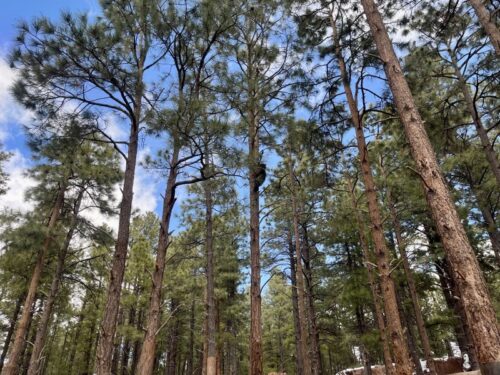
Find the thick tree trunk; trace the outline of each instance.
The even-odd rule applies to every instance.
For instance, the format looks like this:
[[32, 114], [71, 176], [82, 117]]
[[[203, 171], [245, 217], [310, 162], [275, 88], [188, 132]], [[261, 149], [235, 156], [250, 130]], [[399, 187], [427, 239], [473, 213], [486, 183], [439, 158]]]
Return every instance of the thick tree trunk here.
[[288, 241], [288, 248], [290, 264], [290, 275], [292, 290], [291, 296], [292, 300], [294, 327], [295, 340], [296, 344], [295, 347], [296, 361], [296, 374], [303, 374], [304, 372], [302, 353], [302, 351], [299, 345], [297, 345], [300, 341], [300, 321], [298, 309], [298, 296], [297, 292], [296, 271], [296, 261], [294, 253], [294, 247], [292, 237], [290, 230], [287, 231]]
[[393, 362], [391, 352], [387, 338], [387, 332], [383, 312], [382, 302], [378, 292], [377, 282], [374, 268], [372, 265], [372, 255], [368, 245], [368, 241], [365, 235], [365, 228], [358, 206], [356, 197], [354, 193], [354, 187], [349, 176], [347, 179], [349, 191], [359, 235], [359, 239], [363, 254], [363, 261], [367, 270], [368, 280], [373, 300], [376, 320], [380, 335], [380, 339], [382, 346], [384, 363], [387, 375], [394, 375]]
[[297, 289], [298, 311], [300, 330], [300, 334], [299, 341], [295, 344], [300, 348], [303, 361], [303, 375], [311, 375], [311, 357], [308, 348], [310, 348], [308, 341], [309, 333], [307, 327], [305, 285], [302, 256], [302, 248], [300, 239], [299, 222], [299, 214], [297, 204], [296, 190], [294, 169], [291, 149], [291, 145], [289, 145], [290, 148], [288, 156], [288, 169], [291, 199], [293, 227], [293, 233], [296, 256], [296, 277]]
[[470, 327], [480, 364], [486, 368], [493, 366], [495, 362], [500, 362], [500, 335], [495, 314], [487, 288], [473, 250], [469, 242], [439, 167], [438, 163], [421, 118], [380, 14], [373, 0], [362, 0], [362, 5], [380, 55], [394, 99], [395, 105], [404, 128], [418, 172], [423, 182], [426, 198], [444, 248], [452, 269], [452, 275], [461, 295], [464, 309]]
[[43, 245], [38, 254], [24, 303], [22, 313], [17, 326], [13, 343], [12, 350], [9, 356], [9, 360], [2, 372], [5, 375], [17, 375], [19, 363], [22, 354], [22, 350], [27, 333], [31, 318], [31, 310], [34, 303], [36, 294], [44, 266], [46, 257], [53, 239], [55, 228], [63, 206], [68, 180], [67, 176], [64, 181], [60, 184], [56, 199], [53, 207], [47, 227], [48, 232], [45, 238]]
[[396, 366], [399, 375], [412, 375], [412, 368], [406, 340], [403, 333], [401, 321], [399, 315], [395, 287], [391, 274], [390, 265], [390, 255], [385, 240], [381, 214], [377, 199], [377, 193], [368, 156], [368, 152], [364, 136], [362, 120], [359, 114], [356, 101], [352, 92], [350, 85], [350, 81], [342, 54], [337, 33], [335, 21], [332, 13], [332, 27], [334, 35], [336, 55], [349, 108], [356, 135], [359, 157], [368, 205], [369, 216], [372, 226], [371, 231], [374, 245], [384, 304], [384, 308], [387, 320], [388, 337], [390, 338]]
[[500, 56], [500, 32], [496, 25], [494, 16], [490, 14], [488, 10], [481, 0], [468, 0], [474, 9], [480, 23], [488, 35], [497, 55]]
[[10, 320], [9, 327], [5, 338], [1, 356], [0, 357], [0, 371], [1, 373], [4, 363], [5, 359], [7, 355], [9, 347], [15, 328], [17, 321], [18, 316], [21, 310], [21, 307], [25, 298], [25, 293], [22, 293], [19, 297], [17, 301], [15, 306], [14, 311]]
[[258, 177], [260, 164], [259, 147], [258, 120], [254, 112], [250, 110], [248, 116], [249, 135], [248, 140], [249, 166], [249, 192], [250, 214], [250, 317], [250, 365], [249, 367], [250, 375], [263, 375], [262, 360], [262, 328], [261, 305], [261, 280], [260, 249], [260, 228], [259, 187]]
[[52, 315], [52, 311], [59, 289], [64, 269], [65, 262], [68, 250], [76, 228], [78, 223], [78, 215], [84, 192], [83, 188], [79, 193], [74, 206], [70, 224], [70, 228], [67, 234], [63, 245], [59, 252], [57, 262], [55, 273], [51, 285], [49, 295], [45, 303], [41, 318], [37, 325], [37, 330], [28, 370], [28, 375], [36, 375], [40, 373], [42, 356]]
[[448, 43], [447, 47], [451, 62], [453, 68], [466, 103], [467, 109], [473, 121], [475, 128], [491, 170], [496, 180], [498, 187], [500, 187], [500, 163], [498, 160], [496, 153], [485, 129], [482, 122], [481, 117], [477, 110], [473, 97], [467, 82], [460, 69], [456, 54]]
[[[96, 353], [95, 370], [97, 375], [109, 375], [111, 370], [114, 338], [116, 330], [117, 320], [122, 286], [125, 270], [129, 239], [130, 221], [132, 211], [133, 191], [138, 148], [139, 128], [140, 108], [138, 106], [136, 120], [132, 123], [128, 146], [128, 152], [125, 169], [122, 198], [120, 205], [120, 209], [117, 238], [112, 261], [109, 283], [103, 317], [101, 321], [99, 338]], [[142, 92], [138, 99], [140, 104], [142, 97]]]
[[175, 143], [170, 162], [170, 168], [163, 203], [163, 209], [160, 227], [155, 267], [152, 277], [152, 288], [147, 312], [146, 329], [138, 364], [137, 373], [141, 375], [151, 375], [153, 372], [156, 347], [156, 337], [159, 332], [162, 295], [163, 278], [166, 265], [166, 255], [170, 242], [169, 230], [171, 217], [176, 199], [175, 195], [180, 147], [177, 141]]

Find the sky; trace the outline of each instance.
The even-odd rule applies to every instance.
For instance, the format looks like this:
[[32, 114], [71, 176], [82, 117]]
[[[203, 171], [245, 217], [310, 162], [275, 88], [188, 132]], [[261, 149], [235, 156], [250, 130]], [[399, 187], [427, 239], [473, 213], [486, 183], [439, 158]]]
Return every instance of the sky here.
[[[20, 0], [16, 1], [4, 1], [0, 15], [0, 141], [3, 145], [5, 150], [12, 154], [11, 158], [5, 165], [5, 169], [9, 176], [8, 191], [4, 196], [0, 196], [0, 210], [9, 209], [18, 209], [26, 213], [32, 207], [32, 203], [25, 200], [25, 190], [34, 185], [34, 182], [23, 173], [32, 165], [29, 150], [26, 145], [23, 126], [30, 124], [31, 114], [25, 109], [14, 101], [10, 93], [10, 87], [15, 80], [17, 74], [9, 66], [7, 60], [8, 54], [13, 45], [13, 41], [17, 34], [16, 26], [19, 22], [31, 20], [36, 17], [43, 16], [56, 20], [61, 11], [84, 12], [91, 16], [97, 15], [99, 11], [98, 0]], [[134, 189], [134, 208], [143, 211], [158, 211], [159, 202], [162, 186], [159, 175], [153, 175], [139, 166]], [[86, 214], [97, 224], [105, 222], [116, 230], [117, 224], [117, 218], [110, 219], [102, 216], [97, 212], [90, 212]], [[143, 159], [151, 150], [146, 146], [142, 146], [139, 152], [139, 160]], [[124, 132], [118, 127], [111, 129], [117, 136], [125, 136]], [[118, 199], [120, 195], [120, 187], [116, 185], [115, 194]]]

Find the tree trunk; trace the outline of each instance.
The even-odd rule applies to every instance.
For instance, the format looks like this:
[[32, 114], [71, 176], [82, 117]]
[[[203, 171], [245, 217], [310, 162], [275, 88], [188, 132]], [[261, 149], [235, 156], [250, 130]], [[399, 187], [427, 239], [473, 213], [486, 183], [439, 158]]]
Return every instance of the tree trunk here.
[[310, 343], [312, 354], [311, 366], [313, 375], [320, 375], [323, 373], [322, 368], [321, 354], [319, 338], [319, 333], [317, 325], [316, 312], [314, 304], [313, 275], [311, 261], [310, 247], [308, 233], [306, 223], [303, 226], [303, 234], [304, 238], [303, 245], [303, 251], [304, 269], [306, 294], [305, 295], [307, 304], [306, 305], [307, 314], [309, 323]]
[[[212, 210], [213, 202], [211, 181], [204, 181], [205, 208], [206, 210], [205, 221], [206, 228], [205, 239], [206, 262], [207, 296], [206, 306], [207, 322], [207, 329], [206, 333], [207, 337], [207, 375], [216, 375], [217, 371], [217, 352], [216, 329], [216, 319], [215, 282], [214, 252], [213, 241], [213, 223]], [[206, 158], [205, 166], [211, 167], [209, 150], [206, 144], [205, 156]]]
[[69, 369], [68, 373], [72, 374], [73, 372], [74, 362], [78, 345], [81, 332], [83, 324], [82, 324], [85, 318], [85, 309], [88, 302], [89, 297], [89, 293], [90, 292], [86, 291], [83, 301], [81, 309], [79, 315], [74, 336], [73, 337], [68, 363], [68, 367]]
[[[165, 371], [165, 375], [176, 375], [177, 364], [178, 360], [178, 351], [179, 325], [179, 319], [175, 318], [169, 337], [168, 345], [167, 350], [167, 358]], [[173, 299], [171, 303], [171, 308], [172, 314], [177, 310], [179, 306], [179, 302]]]
[[289, 144], [288, 165], [288, 169], [290, 189], [290, 194], [292, 209], [293, 233], [296, 256], [296, 276], [297, 290], [298, 312], [300, 328], [300, 339], [296, 344], [300, 348], [303, 361], [303, 375], [311, 375], [311, 365], [308, 341], [309, 333], [307, 329], [307, 320], [305, 300], [305, 287], [304, 274], [302, 262], [302, 248], [300, 239], [299, 224], [299, 214], [297, 204], [295, 177], [291, 148], [291, 144]]
[[[136, 121], [132, 122], [128, 146], [128, 152], [125, 169], [122, 198], [120, 205], [120, 209], [117, 238], [112, 261], [109, 283], [103, 317], [101, 321], [99, 338], [96, 353], [95, 370], [97, 375], [109, 375], [111, 370], [114, 338], [116, 330], [117, 320], [122, 286], [125, 270], [129, 239], [130, 221], [132, 209], [133, 193], [138, 146], [139, 131], [140, 105], [138, 104], [136, 111]], [[142, 99], [142, 92], [139, 98], [139, 104]]]
[[[477, 358], [473, 344], [470, 332], [457, 290], [449, 271], [450, 269], [449, 264], [446, 258], [436, 259], [434, 263], [440, 282], [441, 287], [448, 309], [454, 313], [455, 317], [453, 324], [454, 332], [462, 354], [467, 353], [473, 370], [478, 368]], [[439, 257], [437, 249], [440, 244], [440, 239], [436, 232], [429, 226], [424, 224], [425, 233], [429, 243], [429, 253], [435, 257]]]
[[382, 302], [378, 292], [376, 276], [375, 271], [372, 265], [372, 257], [365, 234], [365, 228], [358, 208], [357, 201], [354, 191], [354, 187], [350, 178], [348, 176], [347, 181], [354, 213], [356, 222], [358, 227], [359, 239], [363, 254], [363, 259], [367, 272], [370, 289], [372, 295], [376, 319], [380, 334], [380, 340], [382, 345], [384, 362], [387, 375], [394, 375], [393, 363], [390, 348], [388, 343], [386, 326], [383, 313]]
[[287, 231], [288, 241], [288, 248], [290, 263], [290, 275], [292, 290], [291, 296], [292, 296], [293, 317], [294, 321], [295, 346], [296, 362], [296, 374], [304, 374], [303, 364], [302, 351], [299, 345], [296, 344], [300, 342], [300, 320], [298, 310], [298, 297], [297, 293], [296, 270], [296, 261], [294, 253], [294, 247], [292, 238], [290, 230]]
[[409, 353], [412, 360], [416, 375], [423, 375], [422, 367], [420, 361], [420, 356], [418, 352], [414, 333], [412, 327], [413, 327], [413, 323], [410, 316], [406, 310], [404, 304], [403, 298], [407, 297], [404, 294], [405, 289], [403, 285], [400, 284], [396, 290], [399, 309], [399, 313], [401, 317], [402, 321], [403, 329], [405, 332], [408, 344]]
[[68, 180], [67, 175], [64, 181], [60, 184], [56, 199], [53, 207], [47, 227], [48, 232], [46, 236], [42, 247], [38, 253], [37, 259], [33, 271], [31, 279], [24, 303], [22, 313], [18, 323], [11, 352], [9, 356], [9, 360], [2, 372], [5, 375], [17, 375], [19, 363], [22, 354], [22, 350], [27, 333], [31, 318], [31, 310], [34, 303], [37, 290], [45, 263], [45, 259], [47, 255], [54, 236], [54, 231], [63, 206]]
[[78, 215], [83, 197], [84, 193], [84, 189], [81, 189], [75, 202], [70, 224], [70, 228], [66, 236], [63, 246], [59, 251], [55, 273], [52, 281], [49, 295], [44, 305], [42, 315], [37, 325], [37, 330], [28, 370], [28, 375], [36, 375], [40, 373], [41, 368], [42, 356], [52, 315], [52, 311], [59, 289], [64, 269], [65, 262], [68, 250], [76, 228], [78, 224]]
[[250, 375], [263, 375], [262, 360], [262, 328], [261, 305], [261, 285], [260, 244], [260, 220], [259, 197], [259, 184], [257, 180], [260, 166], [259, 147], [258, 120], [254, 112], [250, 110], [248, 115], [249, 121], [248, 154], [249, 152], [249, 192], [250, 214], [250, 316], [250, 365], [249, 367]]
[[[391, 189], [387, 183], [387, 176], [382, 161], [380, 161], [380, 166], [386, 185], [386, 198], [396, 238], [397, 247], [400, 254], [405, 275], [412, 304], [418, 332], [421, 340], [424, 356], [427, 362], [427, 366], [430, 374], [436, 374], [430, 343], [420, 305], [415, 281], [406, 250], [406, 244], [403, 238], [401, 225], [392, 195]], [[420, 368], [420, 360], [418, 364]], [[407, 329], [410, 329], [409, 324]]]
[[187, 364], [187, 375], [194, 375], [194, 350], [195, 340], [194, 336], [195, 332], [195, 327], [196, 319], [195, 321], [196, 304], [195, 295], [193, 289], [192, 298], [190, 313], [190, 321], [189, 325], [190, 329], [189, 336], [189, 350]]
[[421, 118], [391, 42], [381, 16], [373, 0], [362, 0], [364, 11], [378, 49], [394, 99], [395, 105], [404, 128], [418, 172], [423, 182], [426, 198], [452, 270], [452, 275], [461, 295], [464, 309], [470, 327], [480, 364], [487, 368], [493, 366], [500, 361], [500, 335], [492, 303], [473, 250], [469, 242], [441, 172], [433, 149], [426, 132]]
[[160, 313], [162, 297], [162, 290], [164, 273], [166, 265], [166, 255], [170, 242], [169, 230], [171, 217], [176, 199], [175, 195], [180, 147], [179, 143], [175, 142], [170, 161], [170, 168], [163, 203], [163, 210], [160, 228], [155, 267], [152, 277], [152, 288], [147, 312], [146, 329], [138, 364], [137, 371], [139, 375], [151, 375], [153, 372], [156, 347], [156, 338], [160, 325]]
[[447, 47], [451, 59], [451, 63], [453, 68], [466, 103], [467, 109], [472, 119], [476, 129], [477, 134], [481, 142], [487, 160], [490, 166], [490, 168], [496, 180], [498, 187], [500, 187], [500, 165], [496, 153], [485, 129], [482, 122], [480, 114], [478, 112], [467, 82], [460, 69], [456, 55], [448, 42]]
[[474, 9], [480, 23], [488, 35], [497, 55], [500, 56], [500, 32], [497, 27], [494, 20], [495, 20], [494, 15], [491, 15], [481, 0], [468, 0]]
[[0, 373], [1, 373], [11, 340], [15, 327], [20, 310], [24, 300], [25, 300], [25, 293], [22, 293], [19, 297], [16, 303], [10, 322], [6, 337], [5, 338], [1, 356], [0, 357]]
[[384, 304], [384, 308], [387, 320], [388, 336], [391, 340], [395, 363], [397, 368], [398, 374], [412, 375], [412, 368], [406, 340], [403, 333], [401, 322], [399, 315], [395, 287], [391, 274], [390, 265], [390, 255], [385, 240], [382, 219], [377, 199], [377, 193], [368, 156], [368, 152], [364, 136], [362, 120], [359, 113], [355, 99], [350, 86], [350, 82], [344, 60], [339, 43], [335, 21], [332, 13], [332, 27], [334, 34], [335, 48], [343, 85], [356, 135], [359, 156], [367, 200], [370, 220], [372, 226], [371, 230], [379, 274]]

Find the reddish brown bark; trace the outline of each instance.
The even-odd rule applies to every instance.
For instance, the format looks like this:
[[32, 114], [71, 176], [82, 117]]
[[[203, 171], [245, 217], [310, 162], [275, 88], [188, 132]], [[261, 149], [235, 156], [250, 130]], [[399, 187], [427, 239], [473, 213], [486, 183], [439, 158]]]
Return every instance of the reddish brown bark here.
[[[250, 375], [263, 375], [262, 360], [262, 327], [261, 304], [261, 280], [260, 249], [260, 228], [259, 187], [258, 179], [260, 158], [259, 151], [258, 119], [254, 111], [250, 110], [248, 114], [248, 130], [249, 176], [250, 229], [250, 325], [250, 365], [249, 367]], [[250, 78], [254, 75], [249, 74]]]
[[59, 252], [57, 262], [55, 273], [52, 281], [49, 295], [44, 305], [42, 314], [37, 325], [37, 329], [28, 370], [27, 375], [37, 375], [41, 371], [42, 356], [52, 315], [52, 311], [59, 289], [64, 269], [65, 262], [68, 249], [78, 222], [78, 215], [84, 191], [82, 189], [78, 195], [74, 206], [70, 224], [70, 228], [67, 234], [63, 245]]
[[295, 176], [291, 149], [288, 155], [288, 167], [290, 190], [290, 195], [292, 206], [293, 234], [296, 256], [296, 275], [297, 291], [298, 311], [300, 331], [299, 341], [295, 344], [300, 347], [303, 364], [303, 375], [311, 375], [311, 363], [308, 348], [308, 341], [309, 333], [307, 329], [307, 325], [305, 285], [302, 256], [302, 248], [300, 239], [299, 224], [299, 214], [297, 204]]
[[[290, 275], [292, 290], [291, 296], [292, 298], [292, 310], [294, 322], [294, 327], [295, 341], [296, 343], [300, 342], [300, 321], [298, 311], [298, 297], [297, 293], [296, 272], [296, 264], [294, 247], [291, 232], [287, 230], [288, 244], [288, 249], [290, 265]], [[295, 345], [296, 369], [297, 374], [302, 374], [304, 370], [303, 371], [303, 366], [302, 351], [299, 345]]]
[[363, 255], [363, 259], [367, 272], [369, 285], [373, 300], [376, 320], [380, 335], [380, 340], [382, 345], [384, 362], [387, 375], [394, 375], [392, 356], [387, 338], [387, 332], [383, 312], [382, 302], [378, 292], [378, 288], [375, 271], [372, 265], [372, 256], [365, 233], [365, 228], [358, 206], [356, 197], [354, 191], [354, 187], [349, 176], [347, 182], [357, 226], [358, 226], [359, 239]]
[[[205, 206], [206, 210], [205, 223], [206, 227], [205, 242], [206, 258], [207, 264], [206, 268], [207, 290], [206, 312], [207, 316], [207, 356], [206, 375], [216, 375], [217, 371], [217, 356], [216, 327], [216, 320], [217, 316], [215, 294], [215, 275], [214, 258], [213, 235], [213, 220], [212, 211], [213, 201], [211, 187], [211, 181], [204, 181]], [[205, 149], [207, 160], [206, 166], [210, 166], [209, 151]]]
[[9, 327], [7, 334], [5, 338], [1, 356], [0, 357], [0, 371], [1, 373], [4, 363], [9, 347], [15, 328], [16, 323], [22, 306], [25, 299], [25, 295], [23, 292], [18, 299], [15, 306], [14, 311], [10, 320]]
[[152, 287], [147, 314], [145, 335], [143, 341], [137, 369], [137, 373], [143, 375], [149, 375], [153, 373], [156, 347], [156, 338], [160, 325], [163, 278], [166, 265], [166, 255], [170, 242], [169, 229], [172, 212], [176, 201], [175, 193], [178, 170], [178, 162], [180, 149], [180, 145], [176, 142], [173, 149], [170, 162], [170, 168], [163, 203], [163, 209], [160, 227], [158, 245], [154, 271], [152, 277]]
[[500, 32], [497, 27], [494, 20], [495, 20], [494, 16], [490, 14], [488, 10], [481, 0], [468, 0], [474, 9], [480, 23], [488, 35], [497, 55], [500, 56]]
[[311, 258], [309, 238], [306, 224], [303, 224], [303, 249], [302, 253], [303, 255], [306, 295], [306, 306], [309, 325], [309, 336], [312, 355], [311, 356], [311, 366], [313, 375], [319, 375], [323, 373], [319, 337], [319, 332], [317, 324], [316, 313], [314, 302], [313, 272], [311, 264]]
[[[421, 340], [424, 356], [427, 362], [427, 366], [430, 374], [435, 374], [435, 370], [434, 365], [431, 347], [420, 305], [415, 281], [406, 250], [406, 243], [403, 237], [403, 231], [392, 195], [391, 187], [387, 185], [386, 187], [386, 198], [396, 238], [397, 247], [399, 251], [409, 291], [418, 332]], [[380, 161], [380, 166], [384, 180], [387, 184], [387, 176], [382, 161]]]
[[[120, 208], [117, 238], [112, 263], [106, 301], [104, 309], [104, 314], [100, 326], [100, 331], [96, 353], [96, 360], [95, 369], [97, 375], [109, 375], [111, 370], [114, 336], [115, 336], [121, 292], [125, 269], [128, 248], [130, 224], [130, 219], [132, 211], [133, 189], [138, 148], [139, 123], [134, 122], [131, 127], [131, 131], [128, 146], [128, 153], [126, 163], [123, 186], [123, 193]], [[142, 93], [139, 97], [139, 103], [141, 100]]]
[[384, 66], [385, 71], [398, 113], [406, 134], [417, 171], [423, 183], [427, 201], [444, 249], [452, 269], [452, 274], [462, 298], [463, 307], [470, 326], [479, 361], [485, 367], [492, 363], [500, 361], [500, 335], [495, 314], [487, 288], [473, 250], [469, 242], [441, 172], [433, 149], [421, 118], [391, 42], [381, 16], [373, 0], [361, 0], [363, 8], [380, 56]]
[[385, 241], [381, 212], [378, 204], [376, 187], [374, 181], [363, 131], [363, 125], [351, 87], [345, 63], [337, 35], [336, 23], [332, 13], [332, 25], [335, 47], [335, 52], [339, 67], [343, 85], [356, 135], [358, 153], [367, 199], [370, 221], [372, 226], [371, 230], [377, 263], [387, 323], [388, 336], [391, 341], [397, 372], [402, 375], [412, 375], [412, 368], [406, 340], [404, 336], [399, 313], [394, 282], [391, 275], [390, 262], [390, 254]]
[[53, 240], [54, 231], [63, 206], [68, 180], [67, 175], [64, 181], [60, 184], [47, 227], [48, 232], [41, 249], [39, 250], [24, 303], [22, 312], [15, 334], [11, 352], [9, 356], [9, 360], [3, 370], [2, 374], [7, 375], [17, 375], [19, 363], [21, 359], [23, 346], [31, 319], [31, 309], [33, 305], [48, 252]]

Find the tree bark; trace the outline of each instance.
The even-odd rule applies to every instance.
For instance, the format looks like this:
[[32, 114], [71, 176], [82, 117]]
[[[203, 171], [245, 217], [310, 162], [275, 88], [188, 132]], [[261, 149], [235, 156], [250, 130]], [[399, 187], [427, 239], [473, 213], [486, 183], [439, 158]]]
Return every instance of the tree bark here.
[[488, 35], [497, 55], [500, 56], [500, 32], [495, 23], [494, 18], [489, 12], [481, 0], [469, 0], [469, 2], [474, 9], [480, 23]]
[[147, 313], [146, 326], [146, 330], [137, 367], [137, 373], [141, 375], [149, 375], [153, 373], [156, 344], [156, 338], [160, 325], [160, 312], [162, 297], [162, 290], [164, 273], [166, 265], [166, 256], [167, 250], [170, 244], [170, 238], [169, 231], [171, 218], [176, 199], [175, 194], [178, 169], [178, 163], [180, 148], [179, 142], [175, 142], [170, 162], [170, 168], [163, 203], [163, 210], [160, 228], [155, 267], [152, 277], [152, 288]]
[[305, 287], [306, 291], [305, 295], [306, 299], [306, 309], [309, 323], [310, 343], [312, 354], [311, 359], [312, 357], [311, 366], [313, 375], [320, 375], [323, 373], [321, 355], [318, 325], [317, 327], [316, 311], [314, 303], [313, 270], [312, 272], [309, 238], [306, 223], [303, 224], [303, 257], [304, 265]]
[[[397, 247], [401, 257], [403, 268], [405, 274], [416, 323], [418, 332], [421, 340], [424, 356], [427, 362], [427, 366], [430, 374], [436, 374], [430, 343], [420, 305], [415, 281], [406, 250], [406, 244], [402, 234], [402, 228], [392, 195], [391, 187], [387, 183], [387, 176], [382, 161], [380, 161], [380, 166], [382, 174], [386, 184], [386, 198], [396, 238]], [[407, 329], [411, 329], [409, 325]], [[419, 366], [420, 368], [420, 362], [418, 362]]]
[[372, 256], [365, 233], [365, 228], [358, 206], [356, 197], [354, 193], [354, 187], [350, 178], [348, 176], [347, 181], [352, 204], [356, 222], [358, 227], [359, 239], [363, 254], [363, 259], [367, 272], [369, 285], [373, 300], [376, 320], [380, 335], [380, 339], [382, 346], [384, 363], [387, 375], [393, 375], [395, 374], [392, 363], [393, 364], [391, 352], [387, 338], [387, 331], [383, 313], [382, 302], [378, 292], [378, 287], [374, 268], [372, 265]]
[[[204, 181], [205, 209], [206, 209], [205, 222], [206, 229], [205, 238], [206, 264], [207, 296], [206, 306], [207, 322], [207, 329], [206, 333], [207, 337], [207, 375], [216, 375], [217, 371], [217, 352], [216, 329], [216, 319], [217, 317], [215, 295], [215, 276], [214, 257], [213, 234], [213, 202], [211, 181]], [[206, 141], [205, 150], [205, 154], [206, 160], [205, 165], [210, 168], [210, 154], [208, 148], [208, 141]]]
[[[250, 375], [263, 375], [262, 360], [262, 328], [261, 305], [261, 285], [260, 244], [260, 230], [259, 185], [257, 180], [257, 176], [260, 162], [259, 149], [258, 119], [254, 111], [250, 110], [248, 114], [248, 132], [249, 136], [248, 141], [249, 165], [249, 192], [250, 214], [250, 317], [250, 365], [249, 367]], [[249, 74], [250, 78], [254, 75]]]
[[493, 363], [500, 362], [500, 336], [495, 314], [487, 288], [473, 250], [469, 242], [443, 177], [420, 115], [417, 109], [412, 95], [394, 50], [381, 16], [373, 0], [362, 0], [363, 9], [379, 52], [394, 99], [395, 105], [404, 128], [418, 173], [422, 180], [427, 201], [438, 232], [451, 267], [454, 280], [461, 295], [465, 313], [470, 326], [479, 361], [484, 367], [489, 367]]
[[49, 295], [44, 305], [42, 315], [37, 325], [37, 330], [28, 370], [28, 375], [36, 375], [40, 373], [41, 368], [42, 356], [52, 315], [53, 308], [59, 289], [64, 269], [65, 262], [68, 250], [76, 228], [78, 224], [78, 215], [83, 197], [84, 193], [84, 189], [81, 189], [78, 195], [74, 206], [70, 224], [70, 228], [67, 234], [63, 245], [59, 252], [57, 262], [55, 273], [52, 281]]
[[292, 295], [292, 301], [294, 325], [295, 342], [296, 342], [295, 348], [296, 360], [296, 374], [303, 374], [304, 372], [302, 352], [301, 347], [296, 343], [299, 343], [301, 334], [300, 329], [300, 321], [298, 309], [298, 296], [297, 292], [296, 269], [296, 261], [294, 253], [294, 247], [292, 237], [290, 230], [287, 231], [288, 241], [288, 249], [290, 264], [290, 275], [292, 290], [291, 297]]
[[[128, 248], [130, 225], [130, 220], [132, 211], [133, 189], [138, 148], [139, 128], [138, 122], [134, 121], [131, 126], [123, 185], [123, 193], [120, 208], [117, 238], [112, 263], [105, 307], [103, 317], [100, 326], [100, 331], [96, 354], [96, 360], [95, 369], [97, 375], [109, 375], [111, 370], [113, 349], [113, 343], [116, 329], [121, 292], [125, 270]], [[140, 107], [137, 108], [138, 114], [136, 118], [140, 118]], [[142, 99], [142, 92], [139, 98], [139, 103]]]
[[300, 348], [303, 361], [303, 375], [312, 375], [308, 341], [309, 333], [307, 327], [307, 320], [305, 298], [305, 286], [302, 256], [302, 248], [300, 239], [299, 224], [299, 214], [297, 204], [295, 177], [291, 148], [291, 144], [289, 145], [288, 162], [288, 169], [292, 210], [293, 233], [296, 256], [296, 275], [297, 291], [298, 311], [300, 331], [299, 341], [295, 344]]
[[358, 110], [357, 104], [350, 86], [350, 82], [338, 38], [335, 20], [332, 13], [332, 27], [334, 34], [335, 51], [350, 112], [352, 121], [355, 129], [359, 157], [368, 205], [369, 216], [372, 226], [371, 230], [379, 274], [384, 304], [384, 308], [387, 320], [388, 337], [390, 338], [396, 366], [399, 375], [412, 375], [412, 368], [406, 340], [404, 336], [401, 321], [399, 315], [395, 287], [391, 274], [390, 265], [390, 255], [385, 240], [382, 219], [377, 199], [377, 193], [368, 156], [368, 152], [364, 136], [362, 120]]
[[25, 298], [25, 293], [22, 293], [17, 300], [10, 322], [6, 337], [5, 338], [1, 356], [0, 357], [0, 371], [1, 373], [4, 363], [4, 361], [7, 355], [9, 347], [15, 328], [17, 321], [18, 316], [21, 310], [21, 307]]
[[41, 277], [47, 255], [54, 236], [54, 231], [62, 209], [68, 182], [68, 176], [65, 176], [64, 181], [60, 184], [57, 195], [50, 217], [47, 227], [48, 232], [46, 236], [42, 247], [38, 253], [37, 258], [32, 275], [24, 303], [22, 313], [18, 323], [11, 352], [9, 356], [9, 360], [3, 370], [2, 374], [7, 375], [15, 375], [17, 374], [23, 346], [31, 319], [31, 310], [35, 300], [36, 294]]

